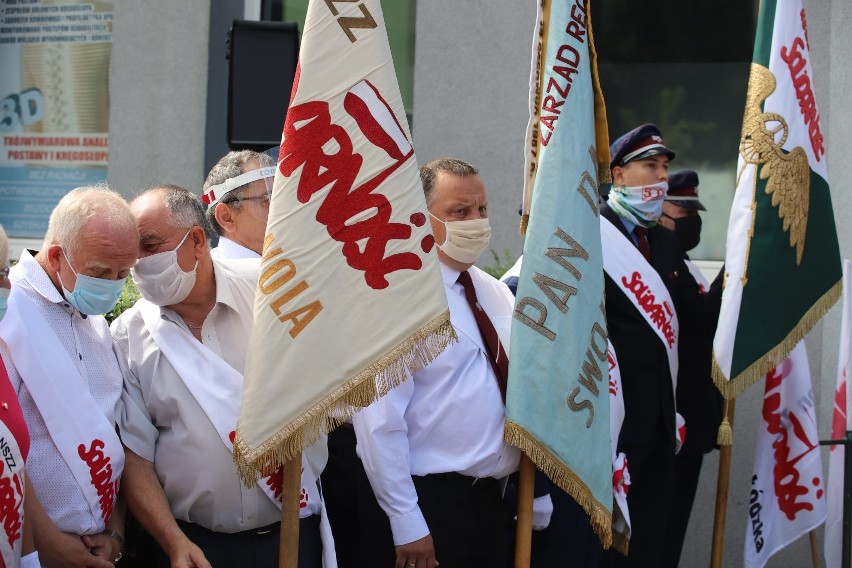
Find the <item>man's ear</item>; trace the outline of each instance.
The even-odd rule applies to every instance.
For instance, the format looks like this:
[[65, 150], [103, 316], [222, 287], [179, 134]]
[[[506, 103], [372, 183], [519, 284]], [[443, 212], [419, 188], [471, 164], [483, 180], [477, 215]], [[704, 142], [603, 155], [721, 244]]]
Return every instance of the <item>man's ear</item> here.
[[51, 271], [55, 273], [59, 271], [61, 258], [60, 258], [63, 254], [61, 246], [57, 244], [52, 244], [47, 249], [47, 261]]
[[192, 241], [194, 250], [197, 252], [207, 243], [207, 236], [204, 230], [201, 226], [195, 225], [190, 231], [189, 239]]
[[622, 186], [624, 185], [623, 181], [624, 177], [624, 166], [616, 166], [612, 168], [612, 172], [613, 184], [617, 186]]
[[234, 216], [234, 212], [231, 207], [227, 204], [221, 202], [216, 204], [214, 213], [214, 217], [219, 225], [221, 226], [224, 232], [234, 232], [236, 229], [236, 220]]

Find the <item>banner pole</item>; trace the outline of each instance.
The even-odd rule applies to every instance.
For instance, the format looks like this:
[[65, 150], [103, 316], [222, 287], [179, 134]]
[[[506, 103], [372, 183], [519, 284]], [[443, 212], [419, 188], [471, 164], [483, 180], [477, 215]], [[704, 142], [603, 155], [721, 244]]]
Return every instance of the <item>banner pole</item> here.
[[515, 568], [529, 568], [531, 555], [532, 519], [535, 477], [535, 466], [531, 459], [523, 452], [520, 460], [516, 531]]
[[816, 529], [814, 529], [808, 532], [811, 551], [812, 560], [812, 564], [813, 568], [821, 568], [822, 564], [821, 565], [818, 543]]
[[[732, 443], [728, 445], [721, 445], [717, 481], [717, 487], [711, 555], [711, 568], [721, 568], [723, 555], [725, 521], [729, 486], [732, 451]], [[733, 436], [735, 399], [726, 401], [726, 414]]]
[[297, 568], [299, 552], [299, 515], [302, 453], [300, 451], [290, 460], [283, 464], [283, 478], [279, 561], [278, 568]]

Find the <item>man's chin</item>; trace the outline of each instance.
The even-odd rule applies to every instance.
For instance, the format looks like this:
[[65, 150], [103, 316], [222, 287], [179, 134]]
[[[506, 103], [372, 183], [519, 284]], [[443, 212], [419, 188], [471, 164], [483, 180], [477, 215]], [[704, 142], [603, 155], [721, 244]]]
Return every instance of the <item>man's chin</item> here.
[[438, 248], [439, 261], [446, 266], [454, 270], [461, 272], [465, 271], [472, 267], [476, 263], [463, 263], [451, 258]]

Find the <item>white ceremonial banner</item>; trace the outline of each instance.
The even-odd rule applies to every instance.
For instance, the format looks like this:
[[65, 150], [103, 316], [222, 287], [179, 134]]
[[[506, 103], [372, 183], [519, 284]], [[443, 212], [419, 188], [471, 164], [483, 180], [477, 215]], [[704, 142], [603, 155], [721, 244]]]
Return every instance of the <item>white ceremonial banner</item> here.
[[[843, 292], [842, 317], [835, 396], [831, 434], [831, 440], [842, 440], [846, 438], [846, 432], [852, 430], [852, 421], [850, 421], [850, 392], [848, 388], [848, 379], [850, 368], [850, 359], [852, 355], [852, 335], [849, 330], [852, 323], [852, 302], [849, 295], [852, 288], [850, 269], [852, 265], [848, 259], [843, 260]], [[840, 445], [830, 447], [827, 489], [827, 513], [825, 529], [824, 548], [825, 561], [828, 568], [840, 568], [842, 563], [844, 474], [845, 447]]]
[[770, 556], [822, 523], [826, 517], [826, 501], [819, 447], [819, 440], [808, 360], [804, 342], [799, 342], [784, 362], [766, 375], [761, 427], [757, 440], [748, 511], [749, 519], [746, 525], [744, 564], [745, 568], [759, 568], [765, 565]]
[[280, 147], [264, 248], [240, 415], [235, 443], [235, 458], [245, 482], [251, 482], [260, 473], [265, 476], [348, 417], [432, 361], [454, 337], [415, 155], [394, 69], [379, 0], [357, 2], [311, 2], [308, 8], [297, 69]]

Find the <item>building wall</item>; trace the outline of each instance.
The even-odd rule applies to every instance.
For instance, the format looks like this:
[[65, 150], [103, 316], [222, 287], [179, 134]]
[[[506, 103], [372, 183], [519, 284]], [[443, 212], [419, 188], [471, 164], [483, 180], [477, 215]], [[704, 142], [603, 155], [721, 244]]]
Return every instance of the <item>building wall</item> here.
[[[501, 253], [508, 247], [514, 260], [522, 250], [523, 240], [518, 236], [517, 223], [522, 190], [523, 138], [528, 118], [528, 83], [535, 2], [430, 0], [418, 3], [413, 136], [420, 162], [443, 155], [455, 155], [479, 166], [489, 194], [493, 233], [493, 249]], [[852, 228], [842, 221], [852, 216], [852, 204], [846, 196], [845, 181], [852, 176], [852, 110], [848, 93], [852, 92], [852, 70], [847, 61], [852, 49], [852, 39], [842, 31], [852, 25], [852, 4], [836, 0], [804, 0], [808, 15], [810, 45], [823, 132], [827, 135], [828, 160], [835, 215], [843, 256], [852, 255]], [[750, 482], [763, 388], [756, 386], [736, 400], [733, 458], [724, 546], [723, 566], [736, 566], [742, 563]], [[807, 339], [822, 440], [829, 436], [838, 351], [839, 307], [835, 307]], [[680, 566], [705, 566], [709, 564], [719, 452], [707, 455]], [[809, 543], [806, 537], [772, 557], [768, 566], [811, 566]], [[820, 555], [822, 555], [822, 530], [818, 530]], [[480, 261], [480, 265], [493, 265], [491, 257]]]
[[139, 190], [154, 184], [172, 183], [188, 188], [199, 188], [205, 174], [205, 134], [207, 121], [225, 118], [207, 117], [211, 0], [191, 0], [172, 2], [165, 0], [152, 0], [144, 2], [115, 2], [114, 36], [111, 81], [110, 145], [109, 183], [128, 198]]

